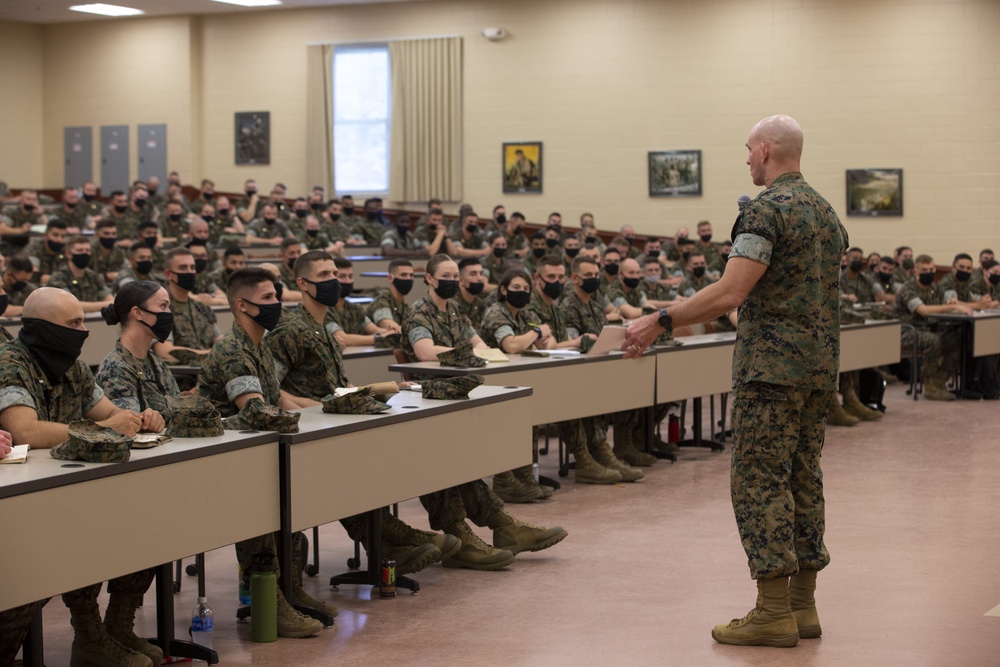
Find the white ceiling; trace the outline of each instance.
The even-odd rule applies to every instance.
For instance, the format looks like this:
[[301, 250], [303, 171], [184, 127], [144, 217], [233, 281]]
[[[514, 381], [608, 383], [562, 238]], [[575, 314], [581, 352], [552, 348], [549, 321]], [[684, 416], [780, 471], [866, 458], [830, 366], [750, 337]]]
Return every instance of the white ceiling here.
[[412, 0], [284, 0], [281, 6], [262, 8], [246, 8], [235, 5], [207, 0], [0, 0], [0, 20], [38, 24], [96, 20], [123, 20], [69, 10], [68, 6], [99, 1], [143, 10], [147, 16], [160, 16], [231, 13], [253, 11], [272, 11], [286, 9], [385, 2], [416, 1]]

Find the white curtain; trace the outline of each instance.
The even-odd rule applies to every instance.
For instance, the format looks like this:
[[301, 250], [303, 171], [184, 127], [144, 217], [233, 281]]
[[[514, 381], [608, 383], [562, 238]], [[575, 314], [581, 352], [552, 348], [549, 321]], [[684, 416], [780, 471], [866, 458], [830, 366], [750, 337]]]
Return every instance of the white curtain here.
[[306, 156], [306, 185], [310, 188], [317, 185], [325, 187], [328, 198], [334, 191], [332, 71], [333, 45], [309, 45], [308, 50], [306, 124], [307, 133]]

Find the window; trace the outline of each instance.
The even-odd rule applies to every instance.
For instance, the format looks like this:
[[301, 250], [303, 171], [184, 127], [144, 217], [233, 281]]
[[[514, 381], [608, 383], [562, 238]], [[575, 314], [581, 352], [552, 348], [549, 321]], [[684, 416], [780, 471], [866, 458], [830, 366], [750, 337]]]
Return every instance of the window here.
[[387, 193], [389, 188], [390, 104], [390, 65], [387, 45], [339, 46], [334, 48], [333, 85], [334, 158], [335, 189], [339, 193]]

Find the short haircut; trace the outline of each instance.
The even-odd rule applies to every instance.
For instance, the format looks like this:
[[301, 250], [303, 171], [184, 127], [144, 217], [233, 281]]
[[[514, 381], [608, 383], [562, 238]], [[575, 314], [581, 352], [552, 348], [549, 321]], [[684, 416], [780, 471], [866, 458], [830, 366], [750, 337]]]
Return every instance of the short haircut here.
[[290, 247], [295, 246], [300, 246], [301, 242], [297, 238], [293, 237], [288, 237], [283, 239], [280, 245], [280, 250], [283, 251]]
[[563, 266], [564, 264], [561, 258], [553, 254], [547, 254], [537, 260], [535, 265], [537, 273], [543, 266]]
[[140, 223], [137, 228], [137, 233], [150, 228], [158, 230], [158, 226], [156, 222], [149, 220], [147, 220]]
[[224, 258], [237, 255], [241, 256], [245, 255], [243, 251], [239, 246], [235, 245], [228, 245], [225, 249], [223, 254]]
[[623, 236], [619, 234], [614, 237], [608, 246], [614, 246], [623, 245], [628, 243], [627, 239]]
[[983, 248], [979, 253], [980, 258], [985, 254], [995, 255], [994, 251], [993, 250], [988, 248]]
[[[58, 229], [66, 230], [69, 226], [61, 220], [57, 219], [53, 219], [48, 222], [46, 228], [46, 232], [53, 228]], [[113, 225], [115, 225], [114, 220], [107, 220]]]
[[396, 269], [403, 267], [413, 267], [412, 263], [409, 259], [403, 258], [396, 258], [391, 261], [388, 265], [388, 272], [391, 273]]
[[152, 249], [144, 243], [135, 243], [128, 249], [128, 255], [131, 257], [137, 254], [142, 249], [149, 250], [152, 254]]
[[654, 257], [646, 256], [643, 263], [645, 265], [654, 264], [658, 266], [662, 266], [658, 257]]
[[618, 256], [619, 260], [622, 258], [622, 254], [613, 244], [607, 248], [604, 253], [603, 257], [606, 259], [609, 254], [613, 254]]
[[849, 253], [853, 252], [857, 252], [863, 255], [864, 254], [863, 250], [859, 247], [855, 246], [851, 247], [846, 251]]
[[510, 217], [511, 220], [516, 219], [523, 221], [525, 220], [525, 218], [523, 214], [515, 211]]
[[929, 255], [925, 254], [921, 254], [915, 258], [914, 263], [917, 264], [933, 264], [934, 262], [933, 258]]
[[597, 261], [589, 257], [585, 256], [578, 255], [573, 261], [571, 267], [571, 273], [575, 274], [579, 273], [580, 267], [584, 264], [591, 264], [598, 267]]
[[343, 269], [350, 268], [353, 266], [350, 260], [340, 257], [335, 257], [334, 259], [335, 265], [337, 269]]
[[428, 202], [428, 208], [439, 208], [443, 202], [439, 198], [431, 198]]
[[321, 250], [312, 250], [302, 254], [294, 263], [293, 268], [293, 274], [296, 279], [307, 273], [316, 262], [335, 259], [328, 252]]
[[499, 204], [494, 207], [492, 212], [495, 214], [497, 210], [501, 209], [505, 209], [505, 206], [501, 204]]
[[428, 214], [428, 217], [438, 215], [442, 215], [443, 217], [443, 212], [441, 209], [435, 208], [436, 209], [431, 209]]
[[109, 198], [114, 198], [118, 196], [123, 196], [127, 193], [121, 190], [115, 190], [110, 193]]
[[958, 263], [958, 261], [963, 260], [973, 261], [973, 258], [969, 254], [965, 253], [959, 253], [955, 255], [953, 261], [953, 265]]
[[180, 246], [172, 249], [167, 252], [164, 261], [167, 266], [172, 266], [172, 259], [179, 256], [192, 256], [191, 250], [188, 247]]
[[459, 261], [458, 266], [460, 271], [472, 266], [482, 266], [482, 263], [479, 258], [473, 257], [469, 257], [463, 259]]
[[227, 298], [232, 306], [238, 298], [245, 298], [246, 293], [251, 292], [255, 289], [262, 283], [273, 284], [275, 279], [272, 273], [266, 269], [258, 266], [254, 266], [236, 270], [232, 273], [227, 281], [226, 292]]
[[107, 228], [116, 228], [117, 226], [114, 220], [108, 218], [104, 218], [96, 224], [95, 230], [99, 230]]
[[711, 225], [711, 222], [708, 220], [702, 220], [697, 223], [696, 228], [701, 227], [707, 225]]
[[548, 219], [550, 219], [554, 216], [558, 216], [561, 220], [562, 216], [561, 213], [557, 212], [552, 212], [548, 215]]
[[25, 255], [17, 255], [8, 259], [8, 265], [7, 270], [14, 272], [34, 272], [34, 267], [30, 260]]
[[83, 244], [90, 245], [90, 240], [86, 237], [82, 235], [76, 235], [71, 238], [67, 243], [67, 247], [79, 244]]
[[990, 270], [998, 265], [1000, 265], [1000, 261], [993, 259], [986, 259], [982, 265], [984, 270]]
[[880, 259], [880, 264], [884, 263], [890, 265], [895, 266], [895, 263], [891, 256], [887, 255], [886, 256], [882, 256]]
[[539, 230], [534, 233], [531, 237], [532, 242], [533, 241], [538, 240], [542, 240], [544, 241], [546, 237], [545, 236], [543, 231]]
[[898, 256], [899, 255], [904, 251], [908, 250], [912, 251], [912, 248], [904, 245], [905, 246], [900, 246], [896, 248], [894, 252], [894, 256]]

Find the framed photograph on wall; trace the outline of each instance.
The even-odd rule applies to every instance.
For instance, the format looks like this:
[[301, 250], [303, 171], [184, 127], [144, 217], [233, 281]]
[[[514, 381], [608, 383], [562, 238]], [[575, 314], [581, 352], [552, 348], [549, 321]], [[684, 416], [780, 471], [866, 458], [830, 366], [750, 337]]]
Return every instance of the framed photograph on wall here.
[[649, 151], [648, 159], [649, 197], [702, 196], [702, 173], [701, 150], [669, 150], [667, 151]]
[[235, 112], [235, 164], [240, 165], [270, 164], [270, 129], [269, 112]]
[[503, 163], [503, 193], [542, 193], [542, 142], [505, 142], [502, 149]]
[[903, 216], [903, 169], [854, 169], [846, 171], [847, 216]]

